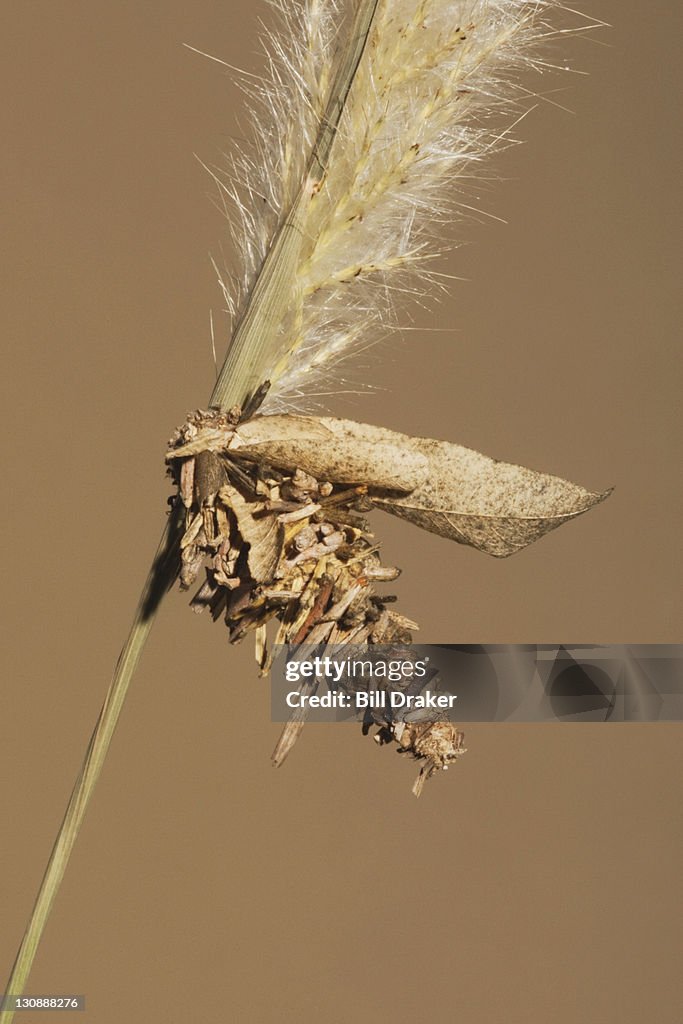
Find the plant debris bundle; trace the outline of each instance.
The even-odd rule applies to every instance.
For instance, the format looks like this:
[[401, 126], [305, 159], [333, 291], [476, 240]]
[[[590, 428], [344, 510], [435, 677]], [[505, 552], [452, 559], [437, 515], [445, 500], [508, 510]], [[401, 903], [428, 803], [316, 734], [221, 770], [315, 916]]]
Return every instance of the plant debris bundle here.
[[[394, 599], [377, 594], [375, 584], [396, 580], [400, 569], [383, 566], [364, 514], [376, 506], [443, 536], [503, 558], [605, 499], [566, 481], [491, 459], [457, 445], [407, 435], [347, 420], [287, 415], [257, 416], [243, 421], [238, 407], [225, 414], [218, 411], [194, 412], [170, 440], [167, 458], [185, 513], [181, 550], [180, 585], [187, 590], [204, 576], [191, 604], [197, 612], [208, 608], [214, 619], [224, 618], [232, 643], [255, 631], [256, 657], [262, 672], [269, 668], [267, 624], [277, 621], [274, 644], [365, 644], [408, 643], [417, 625], [389, 606]], [[425, 761], [416, 785], [418, 795], [425, 779], [463, 753], [463, 735], [451, 723], [437, 719], [411, 727], [389, 720], [380, 723], [379, 740], [396, 739], [402, 749]], [[303, 716], [294, 715], [272, 757], [280, 765], [303, 728]]]
[[[168, 456], [187, 518], [181, 543], [180, 586], [186, 590], [194, 585], [201, 573], [205, 577], [190, 604], [196, 612], [208, 608], [214, 620], [223, 617], [233, 644], [252, 632], [255, 636], [256, 659], [263, 674], [269, 667], [267, 624], [276, 621], [274, 645], [407, 644], [418, 625], [392, 608], [395, 596], [378, 594], [376, 586], [399, 578], [400, 569], [383, 566], [365, 515], [373, 506], [367, 483], [350, 486], [329, 476], [349, 475], [349, 464], [343, 460], [337, 473], [326, 473], [321, 481], [298, 466], [288, 471], [261, 459], [230, 452], [228, 446], [239, 431], [239, 409], [228, 414], [195, 412], [171, 439]], [[463, 734], [448, 721], [409, 724], [382, 720], [375, 738], [381, 743], [397, 740], [400, 750], [424, 761], [414, 791], [419, 794], [426, 777], [447, 766], [463, 753]], [[276, 766], [283, 762], [302, 730], [305, 716], [296, 712], [284, 729], [272, 757]], [[330, 470], [339, 451], [330, 449], [326, 452], [308, 447], [309, 459], [295, 457], [296, 446], [282, 448], [289, 456], [272, 456], [277, 462], [312, 461]], [[327, 432], [325, 426], [310, 420], [309, 434]], [[362, 473], [357, 461], [350, 475], [369, 475], [369, 463]], [[227, 444], [217, 448], [219, 437]]]

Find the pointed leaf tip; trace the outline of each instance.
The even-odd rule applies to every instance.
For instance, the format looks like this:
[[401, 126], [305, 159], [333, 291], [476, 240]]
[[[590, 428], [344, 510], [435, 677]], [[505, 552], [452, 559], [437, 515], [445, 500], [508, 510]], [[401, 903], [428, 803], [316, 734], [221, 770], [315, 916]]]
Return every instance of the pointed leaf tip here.
[[515, 553], [564, 523], [584, 513], [607, 498], [613, 488], [600, 493], [591, 492], [564, 479], [492, 459], [469, 449], [447, 442], [416, 438], [411, 441], [428, 459], [429, 471], [425, 482], [406, 496], [371, 495], [377, 506], [426, 530], [501, 558]]

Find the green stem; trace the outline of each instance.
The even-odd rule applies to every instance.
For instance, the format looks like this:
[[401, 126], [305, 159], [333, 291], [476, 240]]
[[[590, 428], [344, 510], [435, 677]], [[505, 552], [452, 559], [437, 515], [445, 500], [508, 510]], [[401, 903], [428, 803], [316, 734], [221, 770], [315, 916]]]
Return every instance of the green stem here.
[[243, 409], [278, 361], [278, 348], [281, 344], [278, 331], [290, 305], [296, 288], [296, 274], [305, 237], [305, 223], [308, 206], [324, 178], [341, 117], [366, 44], [379, 0], [357, 0], [357, 5], [346, 49], [339, 63], [300, 190], [291, 208], [287, 212], [276, 234], [233, 333], [229, 348], [210, 399], [211, 407], [226, 410], [236, 405]]
[[[46, 924], [112, 739], [129, 686], [161, 602], [177, 576], [179, 530], [182, 513], [180, 508], [169, 517], [146, 581], [127, 641], [120, 654], [109, 689], [88, 746], [83, 765], [77, 778], [46, 869], [29, 921], [6, 988], [6, 995], [20, 996], [23, 992]], [[0, 1024], [12, 1024], [14, 1010], [0, 1011]]]

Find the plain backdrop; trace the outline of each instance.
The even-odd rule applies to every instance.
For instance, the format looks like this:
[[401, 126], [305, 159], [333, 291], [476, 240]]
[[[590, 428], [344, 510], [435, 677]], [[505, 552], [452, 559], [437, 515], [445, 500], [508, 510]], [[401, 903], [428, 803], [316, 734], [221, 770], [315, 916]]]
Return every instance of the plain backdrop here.
[[[250, 643], [230, 649], [222, 628], [189, 613], [186, 596], [172, 594], [155, 629], [40, 950], [28, 991], [85, 993], [89, 1009], [60, 1021], [155, 1024], [168, 1021], [469, 1021], [473, 1024], [680, 1024], [680, 727], [657, 725], [470, 725], [467, 757], [413, 800], [414, 766], [346, 726], [309, 727], [286, 765], [276, 773], [268, 761], [279, 728], [269, 722], [268, 685], [257, 677]], [[189, 410], [205, 404], [213, 377], [208, 310], [224, 344], [226, 327], [208, 253], [232, 256], [195, 152], [210, 164], [240, 136], [241, 94], [223, 68], [183, 48], [183, 42], [256, 72], [262, 67], [256, 38], [265, 3], [208, 0], [131, 3], [35, 0], [6, 9], [2, 32], [3, 120], [3, 540], [0, 975], [7, 975], [160, 530], [168, 489], [162, 464], [166, 439]], [[460, 226], [462, 242], [441, 267], [458, 278], [434, 309], [412, 311], [414, 331], [377, 349], [364, 370], [377, 389], [368, 397], [330, 399], [328, 412], [456, 442], [599, 489], [617, 487], [610, 501], [509, 560], [492, 560], [376, 512], [373, 520], [387, 562], [401, 565], [400, 610], [419, 621], [424, 642], [674, 642], [680, 639], [680, 352], [678, 338], [680, 10], [675, 3], [585, 0], [586, 13], [613, 27], [559, 43], [549, 58], [588, 73], [529, 77], [529, 87], [549, 94], [515, 131], [526, 143], [495, 158], [475, 202], [492, 215]]]

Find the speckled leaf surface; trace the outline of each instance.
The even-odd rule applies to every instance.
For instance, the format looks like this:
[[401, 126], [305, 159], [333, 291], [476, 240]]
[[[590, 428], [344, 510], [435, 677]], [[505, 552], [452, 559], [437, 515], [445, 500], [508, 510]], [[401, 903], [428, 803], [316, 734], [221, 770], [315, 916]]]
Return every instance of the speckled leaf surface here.
[[402, 434], [383, 428], [344, 419], [283, 414], [257, 417], [237, 427], [229, 445], [230, 452], [288, 470], [298, 468], [320, 480], [363, 485], [389, 490], [410, 492], [424, 482], [428, 473], [428, 459], [424, 453], [411, 445], [412, 439]]
[[426, 480], [406, 496], [390, 496], [377, 493], [372, 496], [377, 506], [424, 529], [498, 557], [506, 557], [534, 542], [545, 534], [588, 510], [605, 499], [611, 492], [594, 493], [563, 479], [490, 458], [470, 449], [449, 442], [412, 438], [409, 444], [427, 458], [429, 468]]

